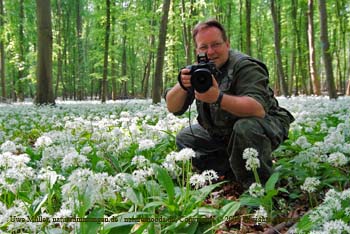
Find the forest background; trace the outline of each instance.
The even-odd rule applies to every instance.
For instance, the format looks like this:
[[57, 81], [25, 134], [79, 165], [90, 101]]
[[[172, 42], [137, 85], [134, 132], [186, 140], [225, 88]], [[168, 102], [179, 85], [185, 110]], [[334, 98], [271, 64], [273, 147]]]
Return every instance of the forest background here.
[[54, 103], [57, 98], [65, 100], [75, 100], [98, 99], [102, 102], [124, 98], [152, 98], [154, 103], [160, 102], [163, 90], [175, 83], [179, 68], [195, 62], [194, 46], [191, 36], [191, 30], [195, 24], [209, 18], [216, 18], [226, 27], [231, 47], [255, 57], [266, 63], [270, 72], [270, 81], [276, 95], [327, 95], [331, 98], [335, 98], [339, 95], [350, 95], [350, 20], [350, 3], [345, 0], [279, 0], [213, 0], [209, 1], [197, 0], [153, 0], [116, 0], [40, 0], [32, 1], [18, 0], [14, 1], [0, 0], [0, 51], [1, 101], [8, 102], [34, 100], [39, 104]]

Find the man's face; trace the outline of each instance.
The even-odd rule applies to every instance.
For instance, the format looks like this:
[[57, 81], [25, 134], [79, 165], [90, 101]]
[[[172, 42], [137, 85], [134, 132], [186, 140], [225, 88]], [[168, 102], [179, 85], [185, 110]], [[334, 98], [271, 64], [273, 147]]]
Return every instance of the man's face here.
[[230, 47], [229, 42], [223, 40], [221, 32], [218, 28], [214, 27], [208, 27], [210, 28], [205, 28], [199, 31], [195, 38], [197, 46], [196, 50], [197, 54], [202, 52], [206, 52], [208, 56], [209, 60], [210, 60], [215, 63], [216, 67], [219, 68], [223, 66], [226, 62], [228, 59], [229, 54], [228, 52]]

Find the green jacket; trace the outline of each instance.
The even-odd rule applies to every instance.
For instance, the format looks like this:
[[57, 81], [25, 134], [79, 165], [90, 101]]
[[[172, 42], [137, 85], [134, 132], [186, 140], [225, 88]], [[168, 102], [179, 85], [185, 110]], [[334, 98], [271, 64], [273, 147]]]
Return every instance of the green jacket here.
[[[263, 107], [269, 118], [274, 117], [279, 119], [285, 126], [287, 130], [290, 123], [294, 121], [293, 116], [285, 109], [279, 106], [278, 102], [274, 96], [273, 90], [269, 86], [269, 75], [266, 65], [260, 61], [249, 56], [236, 51], [230, 50], [229, 59], [220, 69], [221, 73], [216, 79], [218, 83], [220, 90], [226, 94], [240, 96], [248, 96], [253, 98], [259, 102]], [[229, 135], [235, 122], [239, 117], [233, 115], [221, 109], [218, 105], [206, 103], [196, 100], [198, 115], [198, 121], [211, 135], [225, 136]], [[187, 99], [181, 111], [174, 114], [176, 115], [182, 115], [194, 101], [194, 94], [192, 90], [188, 91]]]

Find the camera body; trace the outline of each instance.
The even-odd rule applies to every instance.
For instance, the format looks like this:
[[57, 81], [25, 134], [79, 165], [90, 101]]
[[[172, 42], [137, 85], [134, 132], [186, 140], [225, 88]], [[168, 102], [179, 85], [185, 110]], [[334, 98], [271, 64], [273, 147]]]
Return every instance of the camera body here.
[[191, 75], [191, 84], [192, 86], [197, 92], [202, 93], [206, 92], [212, 85], [212, 75], [217, 76], [218, 72], [214, 62], [209, 61], [208, 57], [206, 53], [199, 53], [197, 56], [197, 60], [198, 64], [190, 65], [186, 67], [186, 68], [190, 70], [189, 74]]

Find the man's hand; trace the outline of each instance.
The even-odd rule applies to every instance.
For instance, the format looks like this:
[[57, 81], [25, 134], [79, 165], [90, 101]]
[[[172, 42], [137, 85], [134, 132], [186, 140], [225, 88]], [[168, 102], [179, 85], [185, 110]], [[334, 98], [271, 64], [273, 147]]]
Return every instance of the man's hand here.
[[196, 99], [206, 103], [214, 103], [217, 101], [220, 91], [220, 90], [218, 86], [217, 82], [213, 76], [212, 79], [213, 84], [207, 91], [203, 93], [198, 93], [200, 92], [195, 91], [195, 97]]
[[191, 75], [188, 73], [190, 73], [190, 69], [185, 68], [181, 70], [181, 77], [180, 77], [182, 85], [186, 88], [190, 88], [191, 86]]

